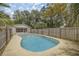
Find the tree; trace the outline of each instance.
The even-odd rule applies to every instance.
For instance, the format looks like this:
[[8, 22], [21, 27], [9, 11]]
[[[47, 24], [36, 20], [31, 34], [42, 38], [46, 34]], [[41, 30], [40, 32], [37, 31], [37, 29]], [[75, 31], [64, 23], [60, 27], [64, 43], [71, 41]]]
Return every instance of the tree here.
[[[66, 7], [66, 4], [49, 4], [45, 12], [44, 11], [44, 15], [47, 17], [50, 17], [50, 22], [52, 22], [51, 26], [55, 27], [55, 26], [58, 27], [58, 26], [55, 25], [59, 24], [57, 25], [61, 25], [59, 27], [62, 26], [64, 24], [64, 20], [63, 17], [64, 19], [63, 14]], [[58, 18], [56, 20], [51, 18], [56, 18], [54, 17]], [[56, 22], [55, 23], [55, 21], [56, 21]], [[50, 26], [50, 25], [49, 24], [49, 26]]]
[[[9, 15], [6, 14], [2, 11], [0, 11], [0, 25], [13, 25], [12, 19], [11, 21]], [[1, 3], [0, 4], [1, 9], [3, 7], [9, 7], [7, 8], [11, 7], [7, 4]]]
[[0, 3], [0, 7], [11, 7], [9, 5], [4, 3]]
[[70, 21], [69, 26], [79, 26], [77, 24], [79, 21], [77, 18], [77, 17], [79, 13], [79, 3], [72, 3], [70, 6], [72, 13], [71, 11], [72, 16], [71, 14], [72, 18]]
[[0, 11], [0, 25], [13, 25], [12, 19], [11, 21], [9, 15], [5, 14], [3, 11]]
[[15, 24], [25, 24], [30, 25], [30, 12], [26, 10], [23, 11], [17, 10], [14, 12], [13, 18], [16, 20], [14, 20]]

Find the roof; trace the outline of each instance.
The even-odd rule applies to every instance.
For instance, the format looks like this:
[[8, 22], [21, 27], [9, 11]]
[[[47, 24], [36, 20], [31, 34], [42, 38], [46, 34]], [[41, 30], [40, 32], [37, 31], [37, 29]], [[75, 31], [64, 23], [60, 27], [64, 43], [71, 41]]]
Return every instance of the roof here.
[[23, 24], [16, 24], [15, 27], [18, 28], [31, 28], [27, 25]]

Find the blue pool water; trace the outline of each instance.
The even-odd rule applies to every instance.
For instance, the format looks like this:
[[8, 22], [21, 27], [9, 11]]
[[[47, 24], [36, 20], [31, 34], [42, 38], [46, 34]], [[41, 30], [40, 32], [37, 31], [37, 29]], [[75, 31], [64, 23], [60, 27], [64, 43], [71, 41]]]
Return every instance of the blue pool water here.
[[46, 50], [55, 46], [58, 44], [58, 41], [54, 39], [43, 36], [37, 35], [23, 35], [22, 37], [21, 46], [25, 49], [31, 51], [37, 52]]

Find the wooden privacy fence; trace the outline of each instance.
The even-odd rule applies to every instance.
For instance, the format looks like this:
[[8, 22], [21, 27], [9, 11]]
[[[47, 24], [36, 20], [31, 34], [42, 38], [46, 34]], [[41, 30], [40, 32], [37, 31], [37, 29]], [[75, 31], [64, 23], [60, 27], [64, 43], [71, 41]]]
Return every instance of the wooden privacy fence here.
[[0, 31], [0, 56], [9, 42], [11, 38], [12, 34], [11, 29], [6, 29], [6, 27], [4, 31]]
[[65, 28], [52, 28], [40, 29], [31, 29], [30, 32], [33, 33], [41, 34], [51, 36], [60, 38], [65, 39], [72, 40], [79, 41], [79, 27], [67, 27]]

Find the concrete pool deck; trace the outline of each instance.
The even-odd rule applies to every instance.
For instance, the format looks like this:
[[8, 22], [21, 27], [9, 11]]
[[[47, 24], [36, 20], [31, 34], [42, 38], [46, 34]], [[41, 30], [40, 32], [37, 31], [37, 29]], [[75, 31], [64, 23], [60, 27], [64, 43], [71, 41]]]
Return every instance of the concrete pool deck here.
[[[3, 53], [2, 56], [52, 56], [59, 55], [57, 56], [62, 55], [79, 55], [79, 42], [75, 42], [67, 40], [55, 38], [58, 40], [59, 40], [60, 43], [55, 47], [49, 49], [41, 52], [33, 52], [26, 50], [20, 46], [20, 41], [21, 43], [22, 38], [16, 34], [17, 35], [14, 35], [9, 43]], [[49, 35], [48, 37], [50, 37]]]

